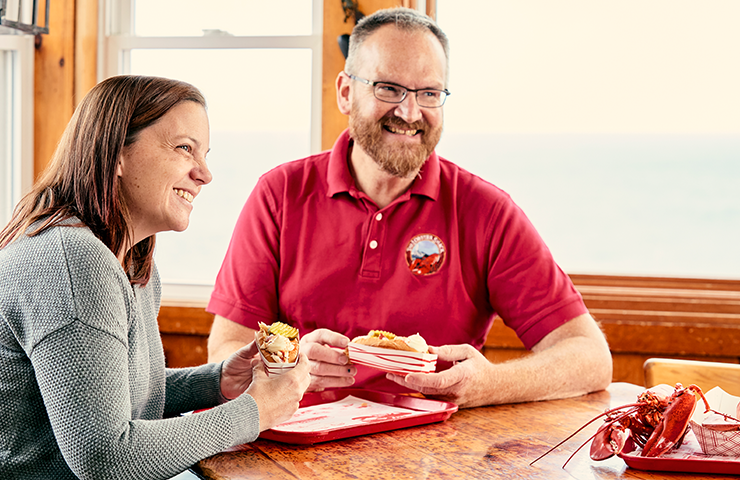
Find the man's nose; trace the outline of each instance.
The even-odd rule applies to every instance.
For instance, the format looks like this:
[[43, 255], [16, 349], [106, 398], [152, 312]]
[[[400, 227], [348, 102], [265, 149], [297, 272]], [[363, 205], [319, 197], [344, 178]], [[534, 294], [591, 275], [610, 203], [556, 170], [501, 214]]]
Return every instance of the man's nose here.
[[395, 110], [395, 115], [410, 124], [418, 121], [422, 119], [422, 115], [421, 108], [418, 104], [416, 97], [416, 92], [408, 92], [408, 93], [401, 103], [398, 104]]

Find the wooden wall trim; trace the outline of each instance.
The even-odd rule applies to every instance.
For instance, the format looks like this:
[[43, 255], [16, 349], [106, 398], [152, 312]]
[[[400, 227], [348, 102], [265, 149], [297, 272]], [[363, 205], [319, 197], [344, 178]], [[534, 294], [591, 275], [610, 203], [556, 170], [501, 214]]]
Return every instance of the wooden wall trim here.
[[74, 94], [73, 103], [76, 107], [84, 96], [97, 82], [98, 36], [98, 0], [75, 0], [75, 50], [74, 73]]
[[45, 169], [74, 110], [74, 61], [75, 17], [74, 0], [57, 0], [50, 3], [49, 24], [49, 34], [37, 35], [37, 48], [35, 56], [34, 93], [34, 165], [35, 179]]
[[[336, 98], [335, 80], [344, 67], [344, 59], [339, 48], [337, 38], [343, 34], [349, 34], [354, 26], [354, 19], [350, 17], [345, 24], [341, 0], [324, 0], [323, 24], [322, 83], [322, 150], [331, 149], [339, 134], [348, 127], [348, 119], [338, 110]], [[358, 0], [358, 7], [363, 14], [368, 15], [380, 9], [402, 6], [404, 0]]]
[[[740, 281], [725, 280], [677, 279], [596, 275], [571, 275], [575, 285], [583, 296], [586, 304], [606, 335], [614, 361], [614, 380], [643, 384], [642, 364], [649, 357], [667, 357], [740, 363]], [[203, 350], [214, 316], [205, 312], [205, 303], [189, 306], [169, 304], [162, 307], [159, 317], [160, 327], [165, 343], [179, 341], [168, 348], [172, 355], [180, 355], [179, 348], [195, 351]], [[498, 362], [516, 358], [529, 354], [513, 331], [505, 326], [501, 319], [496, 319], [482, 351], [490, 360]], [[189, 356], [187, 362], [205, 362], [205, 351], [203, 357]], [[185, 348], [181, 342], [190, 337], [195, 346]]]
[[35, 56], [34, 101], [34, 175], [35, 179], [46, 168], [56, 148], [57, 144], [73, 113], [76, 106], [82, 98], [97, 82], [98, 10], [98, 0], [56, 0], [50, 3], [49, 34], [37, 36], [37, 48]]
[[437, 7], [437, 3], [436, 0], [426, 0], [426, 14], [431, 18], [436, 20]]
[[[614, 380], [642, 384], [644, 380], [642, 365], [647, 358], [666, 357], [733, 363], [740, 363], [740, 280], [688, 279], [653, 277], [633, 277], [598, 275], [570, 275], [590, 312], [599, 323], [608, 341], [614, 362]], [[483, 352], [491, 361], [502, 361], [523, 356], [528, 354], [517, 336], [498, 317], [489, 333]]]
[[644, 288], [648, 287], [685, 289], [696, 290], [719, 290], [740, 291], [740, 280], [724, 279], [677, 278], [671, 277], [651, 277], [629, 276], [603, 275], [577, 274], [569, 274], [569, 276], [575, 284], [581, 286], [588, 285], [624, 287], [635, 287]]

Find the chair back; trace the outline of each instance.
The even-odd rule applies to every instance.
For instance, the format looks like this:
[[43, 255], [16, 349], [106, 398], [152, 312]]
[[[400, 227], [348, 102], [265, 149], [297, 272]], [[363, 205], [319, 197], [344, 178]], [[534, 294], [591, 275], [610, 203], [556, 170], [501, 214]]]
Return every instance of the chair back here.
[[731, 395], [740, 396], [740, 364], [714, 362], [677, 359], [657, 358], [650, 358], [644, 362], [645, 387], [649, 388], [659, 384], [675, 385], [680, 382], [684, 387], [696, 383], [705, 393], [718, 385], [725, 391]]

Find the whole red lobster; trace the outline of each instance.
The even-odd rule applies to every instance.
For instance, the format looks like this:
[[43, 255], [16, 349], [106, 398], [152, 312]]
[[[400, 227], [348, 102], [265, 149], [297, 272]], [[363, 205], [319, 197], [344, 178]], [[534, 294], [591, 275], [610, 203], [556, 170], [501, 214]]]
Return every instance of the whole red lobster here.
[[[700, 388], [694, 384], [685, 388], [680, 384], [676, 384], [675, 388], [665, 385], [659, 385], [640, 394], [636, 403], [628, 404], [608, 410], [589, 421], [565, 439], [531, 462], [530, 466], [548, 454], [574, 436], [586, 427], [600, 418], [605, 417], [605, 422], [591, 438], [590, 457], [594, 460], [604, 460], [622, 452], [628, 438], [632, 438], [633, 442], [642, 448], [641, 456], [652, 457], [659, 456], [671, 449], [679, 447], [688, 429], [688, 425], [697, 404], [697, 393], [705, 403], [706, 411], [710, 411], [709, 405]], [[565, 462], [563, 468], [588, 441], [587, 439]]]

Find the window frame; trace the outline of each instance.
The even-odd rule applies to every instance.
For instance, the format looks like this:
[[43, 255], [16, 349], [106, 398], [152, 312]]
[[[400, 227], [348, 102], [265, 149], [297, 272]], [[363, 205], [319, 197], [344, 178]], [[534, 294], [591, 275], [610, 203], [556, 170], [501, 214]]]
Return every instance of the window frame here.
[[[0, 150], [0, 225], [4, 226], [10, 220], [14, 207], [31, 188], [34, 180], [34, 139], [33, 135], [34, 123], [34, 35], [0, 34], [0, 61], [4, 63], [0, 80], [0, 98], [6, 101], [9, 108], [3, 108], [0, 112], [1, 143]], [[0, 105], [6, 103], [0, 100]]]
[[[98, 74], [99, 80], [115, 75], [130, 72], [130, 53], [135, 49], [310, 49], [312, 53], [311, 82], [310, 155], [322, 151], [323, 34], [323, 0], [312, 0], [312, 30], [310, 35], [282, 36], [204, 36], [150, 37], [133, 35], [134, 28], [134, 0], [104, 0], [100, 32], [100, 55], [98, 59]], [[202, 285], [162, 283], [162, 297], [164, 302], [174, 302], [178, 304], [193, 301], [200, 303], [207, 301], [213, 289], [213, 285]]]

